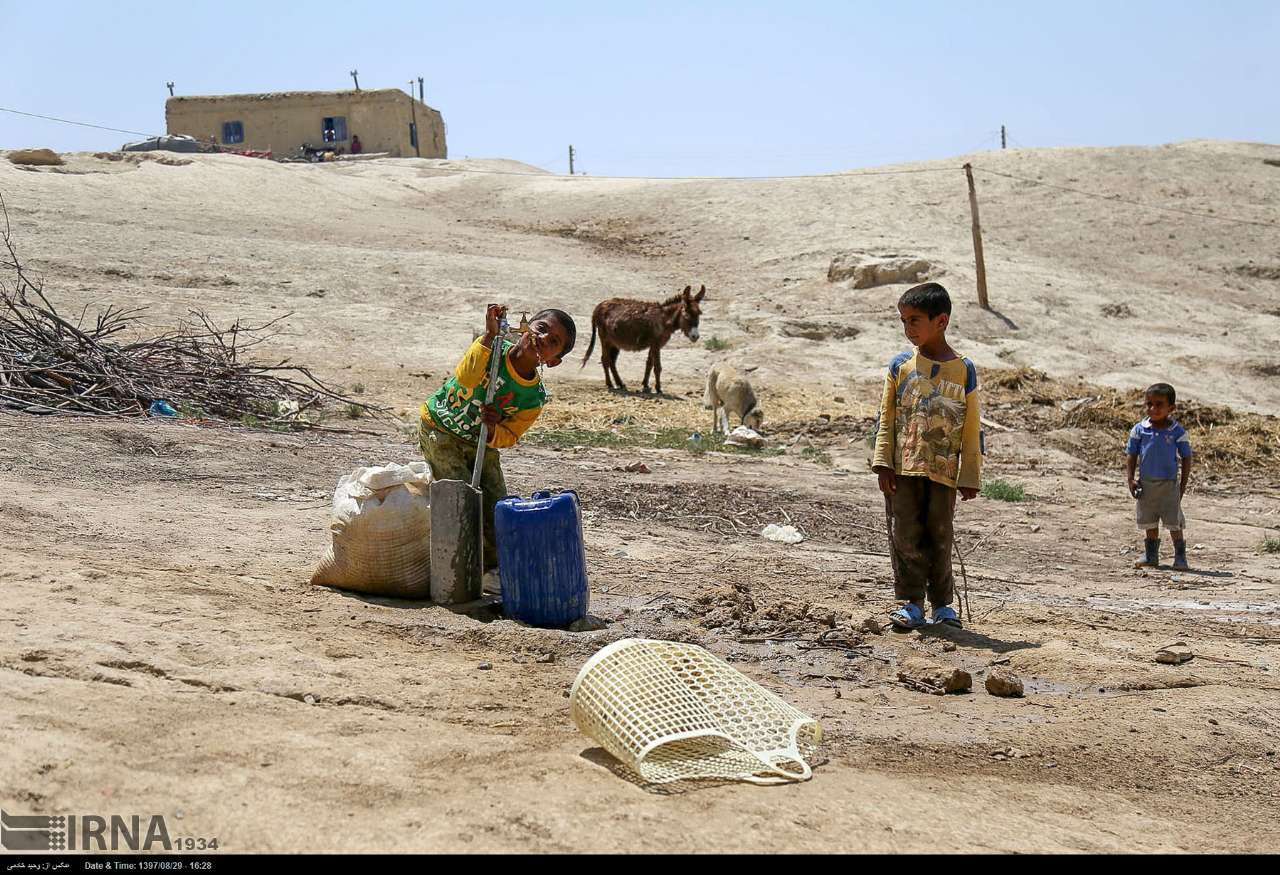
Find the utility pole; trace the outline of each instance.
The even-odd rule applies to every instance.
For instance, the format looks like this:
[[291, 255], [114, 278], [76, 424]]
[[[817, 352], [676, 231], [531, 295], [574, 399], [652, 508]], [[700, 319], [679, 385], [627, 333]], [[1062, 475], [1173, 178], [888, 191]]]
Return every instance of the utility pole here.
[[424, 77], [418, 77], [419, 93], [419, 100], [425, 104]]
[[575, 151], [573, 146], [569, 145], [568, 149], [569, 157], [569, 175], [574, 175], [574, 167]]
[[1006, 128], [1003, 124], [1001, 127], [1001, 146], [1002, 150], [1007, 149], [1007, 133]]
[[168, 89], [171, 98], [174, 94], [174, 87], [175, 83], [171, 81], [167, 81], [166, 86]]
[[416, 102], [413, 96], [413, 79], [409, 80], [410, 90], [409, 88], [412, 121], [411, 126], [412, 138], [416, 156], [421, 158], [420, 145], [421, 138], [416, 123]]
[[349, 74], [353, 79], [356, 91], [360, 91], [360, 88], [358, 80], [358, 70], [352, 69], [354, 70], [349, 71]]
[[964, 168], [967, 177], [972, 219], [972, 232], [975, 255], [978, 299], [981, 307], [986, 310], [990, 309], [988, 295], [984, 255], [976, 191], [971, 164], [965, 163]]

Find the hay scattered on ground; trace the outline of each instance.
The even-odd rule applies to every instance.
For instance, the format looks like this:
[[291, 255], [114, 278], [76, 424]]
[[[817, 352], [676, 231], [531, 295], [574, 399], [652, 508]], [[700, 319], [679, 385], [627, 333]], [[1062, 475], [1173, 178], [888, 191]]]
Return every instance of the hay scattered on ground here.
[[[681, 428], [705, 433], [712, 428], [712, 412], [703, 408], [701, 392], [678, 396], [610, 393], [602, 386], [574, 384], [552, 388], [552, 402], [545, 409], [539, 420], [538, 428], [600, 430], [629, 426], [656, 429]], [[861, 420], [875, 415], [874, 404], [870, 404], [859, 394], [828, 396], [801, 390], [780, 394], [765, 390], [758, 393], [765, 415], [764, 429], [765, 434], [786, 433], [811, 426], [822, 417], [834, 421], [851, 417]]]
[[[1127, 434], [1134, 424], [1144, 418], [1144, 389], [1136, 388], [1123, 391], [1072, 380], [1056, 380], [1035, 369], [1022, 369], [982, 373], [986, 402], [985, 415], [1006, 426], [1052, 434], [1054, 430], [1076, 430], [1068, 439], [1064, 434], [1055, 441], [1066, 450], [1094, 464], [1110, 468], [1120, 466]], [[1228, 407], [1179, 400], [1176, 417], [1187, 430], [1194, 450], [1196, 477], [1208, 479], [1244, 475], [1254, 475], [1280, 481], [1280, 418], [1237, 412]]]

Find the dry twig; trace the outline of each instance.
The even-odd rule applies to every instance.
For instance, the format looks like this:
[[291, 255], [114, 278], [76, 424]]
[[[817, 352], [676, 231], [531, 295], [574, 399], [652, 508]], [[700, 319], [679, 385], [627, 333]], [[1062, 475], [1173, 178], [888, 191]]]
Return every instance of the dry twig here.
[[143, 308], [122, 308], [111, 305], [89, 318], [87, 308], [73, 321], [60, 314], [45, 292], [43, 281], [25, 269], [16, 251], [6, 205], [0, 195], [4, 249], [0, 257], [0, 407], [30, 413], [121, 417], [146, 415], [154, 402], [164, 401], [190, 416], [286, 429], [333, 429], [319, 425], [302, 414], [339, 403], [349, 412], [386, 416], [388, 411], [348, 397], [316, 377], [308, 368], [283, 361], [271, 364], [246, 359], [244, 354], [273, 338], [284, 316], [256, 326], [237, 321], [224, 328], [203, 311], [195, 311], [174, 330], [141, 338]]

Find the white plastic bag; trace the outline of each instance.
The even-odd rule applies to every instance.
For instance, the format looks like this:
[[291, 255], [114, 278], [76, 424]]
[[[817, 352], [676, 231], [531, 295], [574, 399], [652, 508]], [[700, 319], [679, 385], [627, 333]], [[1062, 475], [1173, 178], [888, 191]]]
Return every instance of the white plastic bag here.
[[796, 544], [803, 541], [804, 537], [795, 527], [790, 525], [780, 526], [776, 524], [771, 524], [762, 529], [761, 536], [769, 540], [786, 544]]
[[740, 425], [733, 430], [726, 439], [725, 443], [736, 446], [755, 448], [763, 448], [767, 440], [759, 433], [744, 425]]
[[403, 598], [428, 598], [430, 571], [430, 467], [425, 461], [402, 465], [390, 463], [384, 466], [359, 468], [339, 480], [333, 499], [331, 518], [332, 543], [313, 574], [311, 583], [371, 594]]

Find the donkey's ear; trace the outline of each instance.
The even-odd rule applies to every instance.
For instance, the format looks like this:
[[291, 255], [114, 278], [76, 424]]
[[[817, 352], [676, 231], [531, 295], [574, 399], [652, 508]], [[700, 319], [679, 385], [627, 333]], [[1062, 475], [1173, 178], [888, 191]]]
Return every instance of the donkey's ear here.
[[703, 300], [706, 294], [706, 290], [705, 285], [702, 285], [699, 292], [694, 298], [695, 301], [700, 302]]
[[686, 286], [681, 294], [686, 299], [690, 298], [691, 290], [691, 286]]

